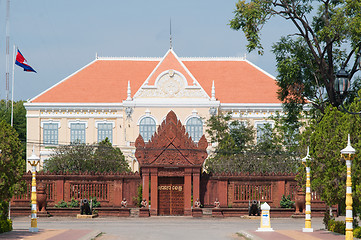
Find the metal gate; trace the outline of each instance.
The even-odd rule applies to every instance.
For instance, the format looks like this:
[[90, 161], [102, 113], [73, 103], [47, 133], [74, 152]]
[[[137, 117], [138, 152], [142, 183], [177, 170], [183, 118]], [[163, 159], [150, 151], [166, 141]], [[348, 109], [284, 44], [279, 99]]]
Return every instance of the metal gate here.
[[184, 177], [162, 177], [158, 179], [158, 207], [159, 215], [184, 215]]

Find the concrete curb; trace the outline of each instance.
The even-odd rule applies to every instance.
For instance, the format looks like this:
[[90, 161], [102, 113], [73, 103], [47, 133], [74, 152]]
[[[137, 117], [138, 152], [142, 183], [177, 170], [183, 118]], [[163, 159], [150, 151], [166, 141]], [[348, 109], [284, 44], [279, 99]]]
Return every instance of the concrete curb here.
[[249, 232], [243, 230], [236, 232], [246, 237], [247, 238], [254, 240], [262, 240], [262, 239], [249, 233]]
[[95, 230], [78, 239], [79, 240], [92, 240], [94, 239], [102, 233], [102, 232], [98, 230]]

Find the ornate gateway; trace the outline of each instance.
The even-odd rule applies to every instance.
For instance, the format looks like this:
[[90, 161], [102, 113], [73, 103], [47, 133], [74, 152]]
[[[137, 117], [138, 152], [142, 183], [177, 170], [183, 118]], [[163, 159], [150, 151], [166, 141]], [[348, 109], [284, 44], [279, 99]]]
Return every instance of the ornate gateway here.
[[[139, 135], [135, 143], [136, 149], [135, 155], [139, 163], [143, 181], [143, 198], [151, 202], [151, 215], [183, 215], [191, 215], [192, 179], [193, 179], [193, 199], [199, 198], [200, 176], [203, 163], [207, 156], [206, 150], [208, 143], [204, 135], [201, 138], [198, 143], [193, 142], [186, 131], [185, 128], [177, 118], [174, 112], [170, 111], [166, 118], [148, 143], [144, 142], [143, 138]], [[149, 193], [149, 182], [151, 187], [149, 195]]]

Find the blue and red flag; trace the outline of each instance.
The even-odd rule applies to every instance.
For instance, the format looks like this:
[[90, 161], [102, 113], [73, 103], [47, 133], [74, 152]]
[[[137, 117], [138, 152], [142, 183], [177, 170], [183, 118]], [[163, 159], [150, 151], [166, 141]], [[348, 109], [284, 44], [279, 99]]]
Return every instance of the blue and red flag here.
[[23, 68], [25, 70], [23, 71], [31, 72], [35, 72], [36, 74], [36, 71], [30, 66], [26, 63], [27, 61], [18, 49], [17, 52], [15, 64]]

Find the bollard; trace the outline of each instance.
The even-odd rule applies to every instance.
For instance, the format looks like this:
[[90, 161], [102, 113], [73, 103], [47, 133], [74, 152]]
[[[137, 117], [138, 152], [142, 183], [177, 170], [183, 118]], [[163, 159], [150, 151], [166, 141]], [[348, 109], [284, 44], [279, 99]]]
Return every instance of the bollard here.
[[260, 228], [259, 228], [255, 231], [260, 232], [268, 232], [275, 231], [271, 228], [270, 217], [270, 207], [265, 201], [265, 203], [261, 205], [261, 221]]

